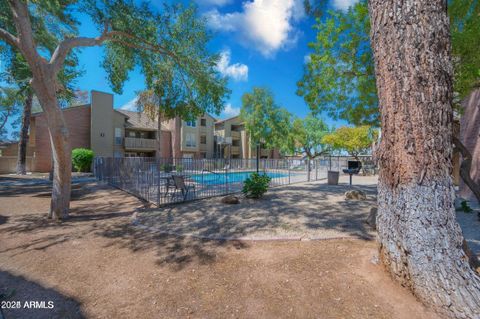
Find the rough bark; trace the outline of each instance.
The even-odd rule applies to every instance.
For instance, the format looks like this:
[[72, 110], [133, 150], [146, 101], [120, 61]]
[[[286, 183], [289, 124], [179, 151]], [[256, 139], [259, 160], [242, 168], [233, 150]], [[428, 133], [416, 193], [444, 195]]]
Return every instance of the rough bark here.
[[450, 175], [452, 150], [451, 136], [452, 110], [452, 66], [450, 58], [449, 24], [446, 10], [447, 2], [443, 0], [422, 1], [370, 0], [371, 38], [374, 57], [382, 125], [382, 138], [378, 155], [380, 165], [377, 228], [382, 260], [393, 276], [404, 285], [410, 288], [419, 299], [446, 315], [457, 318], [480, 318], [480, 279], [471, 268], [462, 247], [463, 237], [455, 216], [454, 203], [454, 189]]
[[56, 74], [50, 66], [41, 66], [36, 69], [32, 70], [33, 76], [32, 84], [40, 103], [45, 113], [51, 139], [52, 153], [53, 160], [55, 164], [53, 168], [53, 181], [52, 186], [51, 209], [47, 217], [58, 220], [67, 218], [69, 209], [71, 186], [71, 172], [72, 168], [71, 155], [71, 148], [69, 142], [69, 133], [64, 119], [62, 110], [58, 106], [55, 89]]
[[31, 112], [32, 106], [33, 96], [33, 92], [28, 92], [24, 103], [24, 107], [22, 119], [22, 123], [18, 148], [17, 164], [16, 169], [16, 174], [22, 175], [26, 175], [26, 161], [27, 149], [29, 138], [29, 132]]

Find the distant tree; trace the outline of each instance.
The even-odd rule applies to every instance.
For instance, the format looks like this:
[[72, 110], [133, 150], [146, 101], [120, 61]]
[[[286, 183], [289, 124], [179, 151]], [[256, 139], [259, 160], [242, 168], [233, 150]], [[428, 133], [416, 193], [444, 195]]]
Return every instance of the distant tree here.
[[448, 10], [450, 21], [450, 27], [454, 72], [454, 91], [456, 94], [455, 101], [457, 106], [461, 100], [470, 94], [473, 89], [480, 86], [480, 55], [477, 50], [480, 46], [480, 2], [469, 0], [450, 0]]
[[8, 134], [6, 127], [8, 123], [15, 128], [18, 124], [18, 116], [21, 111], [21, 101], [19, 98], [19, 93], [17, 89], [10, 87], [0, 87], [0, 139], [6, 139]]
[[334, 119], [343, 119], [354, 125], [368, 125], [379, 126], [378, 100], [377, 96], [373, 60], [369, 37], [370, 23], [368, 16], [368, 10], [365, 0], [361, 0], [346, 12], [339, 10], [330, 10], [326, 18], [319, 19], [314, 28], [317, 32], [316, 38], [314, 42], [309, 43], [309, 47], [313, 50], [309, 55], [308, 61], [305, 65], [303, 78], [297, 83], [298, 87], [297, 94], [304, 97], [305, 101], [313, 112], [324, 112]]
[[260, 143], [267, 148], [274, 149], [272, 148], [287, 149], [287, 138], [289, 134], [291, 114], [285, 109], [278, 106], [274, 100], [274, 96], [269, 89], [262, 87], [254, 87], [252, 93], [245, 93], [242, 97], [242, 107], [240, 113], [240, 118], [244, 121], [246, 130], [250, 139], [251, 147]]
[[351, 127], [344, 126], [337, 129], [332, 133], [328, 134], [323, 137], [322, 142], [330, 148], [334, 150], [339, 150], [347, 152], [351, 156], [360, 161], [359, 155], [363, 154], [367, 154], [372, 144], [376, 138], [376, 134], [369, 126], [363, 125], [365, 126]]
[[[45, 113], [51, 137], [53, 158], [55, 163], [51, 206], [49, 218], [61, 219], [68, 216], [71, 186], [71, 149], [68, 130], [59, 104], [58, 91], [60, 84], [59, 77], [69, 55], [75, 48], [94, 46], [105, 46], [105, 51], [103, 64], [114, 91], [121, 94], [123, 83], [127, 80], [130, 71], [139, 66], [148, 83], [154, 77], [155, 57], [165, 56], [172, 60], [181, 74], [199, 63], [190, 43], [195, 43], [195, 39], [189, 37], [195, 33], [180, 34], [175, 31], [175, 22], [183, 20], [186, 28], [196, 29], [204, 24], [196, 17], [196, 8], [192, 6], [186, 8], [180, 5], [166, 5], [158, 12], [145, 3], [138, 4], [134, 0], [120, 1], [96, 0], [60, 0], [56, 1], [40, 0], [33, 3], [20, 0], [0, 0], [0, 39], [7, 45], [21, 53], [27, 63], [32, 74], [31, 85]], [[77, 9], [91, 18], [100, 35], [94, 37], [86, 37], [78, 36], [78, 22], [72, 13]], [[60, 35], [61, 40], [51, 55], [36, 41], [52, 32], [58, 34], [60, 30], [65, 30], [66, 36]]]
[[[17, 88], [17, 97], [23, 104], [23, 110], [21, 120], [21, 126], [19, 134], [18, 152], [16, 169], [16, 173], [22, 175], [26, 175], [26, 162], [27, 148], [29, 136], [30, 120], [34, 98], [33, 88], [31, 86], [32, 74], [27, 63], [21, 54], [13, 48], [3, 44], [1, 51], [5, 70], [1, 75], [0, 79], [9, 84]], [[60, 106], [65, 106], [70, 104], [73, 99], [77, 97], [77, 91], [74, 92], [73, 85], [75, 80], [81, 73], [75, 67], [77, 63], [77, 58], [74, 54], [70, 54], [66, 62], [64, 67], [59, 73], [59, 78], [60, 85], [57, 93]], [[39, 42], [42, 47], [52, 53], [58, 41], [52, 33], [40, 38]]]
[[325, 155], [329, 153], [329, 147], [323, 142], [323, 138], [329, 133], [328, 125], [320, 118], [310, 113], [304, 119], [296, 118], [294, 120], [290, 131], [291, 145], [291, 150], [294, 152], [304, 153], [309, 159], [313, 159], [319, 156]]

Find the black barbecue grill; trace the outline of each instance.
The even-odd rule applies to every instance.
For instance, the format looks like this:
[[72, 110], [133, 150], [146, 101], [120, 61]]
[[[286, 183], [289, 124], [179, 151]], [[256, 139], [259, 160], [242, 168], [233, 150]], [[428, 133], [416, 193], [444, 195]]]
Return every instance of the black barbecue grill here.
[[359, 173], [362, 167], [362, 165], [360, 161], [348, 161], [348, 168], [343, 170], [344, 173], [349, 174], [350, 180], [350, 185], [352, 185], [352, 176]]

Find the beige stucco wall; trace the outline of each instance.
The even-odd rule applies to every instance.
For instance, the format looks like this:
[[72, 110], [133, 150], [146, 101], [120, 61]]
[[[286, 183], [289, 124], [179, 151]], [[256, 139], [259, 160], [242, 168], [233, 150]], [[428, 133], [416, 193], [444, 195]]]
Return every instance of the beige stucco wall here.
[[96, 91], [91, 91], [91, 127], [90, 144], [92, 149], [96, 156], [112, 157], [114, 154], [114, 117], [113, 102], [113, 95], [107, 93]]

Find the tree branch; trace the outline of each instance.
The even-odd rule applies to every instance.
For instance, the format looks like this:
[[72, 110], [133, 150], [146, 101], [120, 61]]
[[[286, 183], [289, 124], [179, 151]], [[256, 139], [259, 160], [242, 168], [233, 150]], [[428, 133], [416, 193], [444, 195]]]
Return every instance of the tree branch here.
[[459, 151], [462, 156], [463, 160], [460, 166], [460, 174], [462, 179], [474, 194], [478, 201], [480, 202], [480, 187], [471, 177], [470, 172], [471, 168], [472, 156], [470, 152], [462, 143], [456, 136], [452, 136], [452, 140], [455, 146], [455, 151]]
[[13, 21], [15, 25], [17, 32], [18, 48], [22, 53], [29, 64], [32, 65], [39, 62], [41, 60], [41, 56], [37, 53], [34, 39], [33, 34], [28, 7], [26, 1], [16, 0], [9, 0], [8, 2], [10, 7], [12, 11]]
[[16, 37], [6, 30], [2, 28], [0, 28], [0, 38], [12, 46], [17, 47], [15, 48], [19, 49], [19, 41], [17, 37]]

